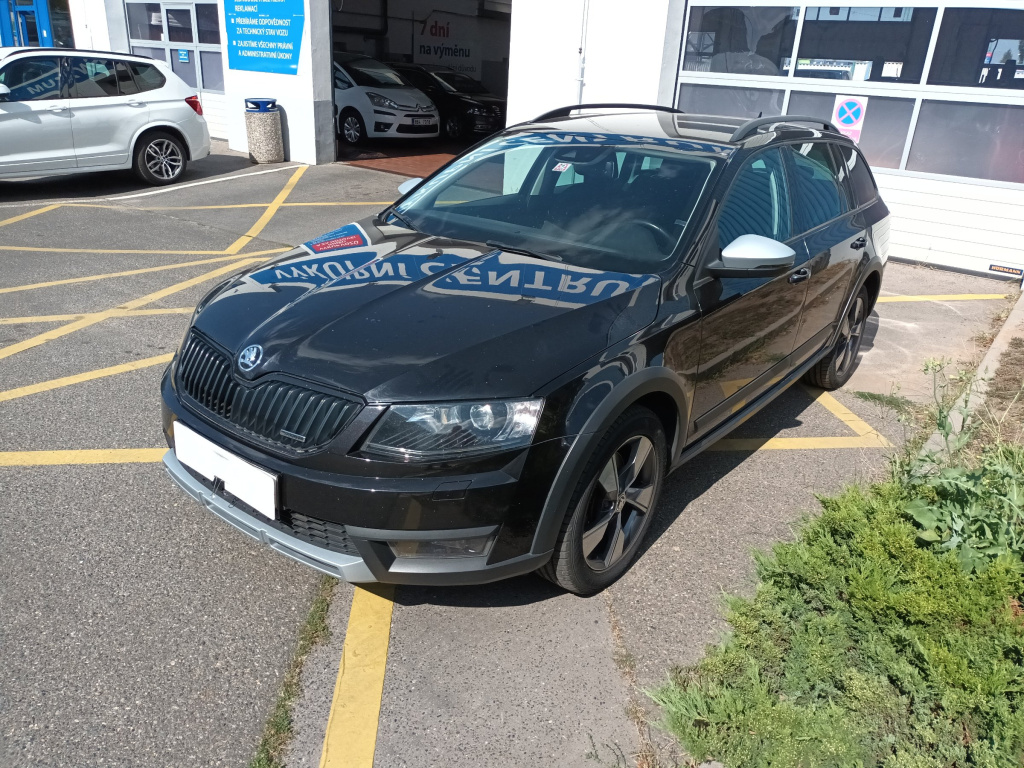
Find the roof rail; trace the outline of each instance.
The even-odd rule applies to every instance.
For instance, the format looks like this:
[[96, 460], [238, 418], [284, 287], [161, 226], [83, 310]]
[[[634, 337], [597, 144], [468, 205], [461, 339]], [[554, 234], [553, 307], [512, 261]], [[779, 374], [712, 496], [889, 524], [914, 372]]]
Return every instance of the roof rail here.
[[755, 132], [757, 128], [766, 125], [785, 123], [809, 123], [821, 125], [826, 129], [839, 133], [838, 129], [829, 121], [814, 117], [797, 115], [793, 116], [783, 116], [761, 117], [749, 120], [741, 125], [731, 136], [730, 141], [735, 142], [741, 141]]
[[61, 47], [17, 46], [11, 46], [14, 50], [6, 55], [47, 53], [70, 54], [101, 54], [109, 56], [120, 57], [127, 56], [137, 58], [151, 59], [153, 57], [127, 52], [119, 52], [107, 50], [81, 49], [77, 48]]
[[648, 110], [677, 114], [685, 114], [682, 110], [667, 106], [629, 103], [592, 103], [566, 106], [544, 113], [530, 122], [537, 122], [558, 117], [567, 117], [574, 111], [586, 109], [604, 109], [608, 108]]

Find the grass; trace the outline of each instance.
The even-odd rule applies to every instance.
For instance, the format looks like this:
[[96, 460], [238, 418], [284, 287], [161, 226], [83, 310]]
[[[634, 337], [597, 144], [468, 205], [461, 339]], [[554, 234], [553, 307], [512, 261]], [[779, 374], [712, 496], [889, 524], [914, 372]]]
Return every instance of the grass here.
[[835, 498], [824, 499], [822, 516], [805, 523], [796, 542], [777, 544], [771, 554], [757, 558], [760, 585], [752, 599], [729, 599], [730, 637], [695, 666], [674, 671], [670, 682], [652, 695], [664, 710], [666, 724], [695, 760], [716, 759], [730, 766], [885, 766], [889, 768], [1020, 765], [1024, 759], [1024, 628], [1016, 598], [1023, 590], [1020, 561], [1004, 555], [979, 573], [965, 571], [954, 552], [938, 553], [922, 545], [905, 509], [913, 494], [897, 481], [865, 489], [851, 488]]
[[334, 589], [337, 582], [333, 577], [321, 576], [316, 586], [312, 605], [300, 630], [297, 646], [285, 676], [283, 684], [265, 728], [255, 755], [249, 764], [249, 768], [283, 768], [282, 753], [292, 734], [292, 710], [294, 702], [300, 691], [300, 677], [305, 660], [314, 647], [328, 638], [329, 632], [327, 617]]
[[1024, 385], [1024, 338], [1013, 338], [1000, 358], [999, 364], [987, 391], [987, 407], [990, 417], [989, 421], [994, 428], [999, 438], [1005, 441], [1024, 442], [1024, 397], [1020, 397]]
[[904, 396], [893, 394], [886, 395], [872, 392], [860, 391], [853, 391], [851, 394], [863, 401], [872, 403], [884, 409], [890, 410], [898, 414], [910, 414], [920, 409], [913, 402]]

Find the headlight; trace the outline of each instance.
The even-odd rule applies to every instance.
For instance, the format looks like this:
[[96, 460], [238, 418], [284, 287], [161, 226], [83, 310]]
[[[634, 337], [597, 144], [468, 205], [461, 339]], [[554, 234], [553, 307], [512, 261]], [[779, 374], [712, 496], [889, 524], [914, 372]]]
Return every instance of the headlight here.
[[471, 107], [467, 110], [468, 114], [475, 115], [486, 115], [491, 114], [489, 110], [481, 106], [475, 106]]
[[460, 457], [525, 446], [531, 443], [538, 424], [544, 400], [531, 400], [391, 406], [388, 411], [363, 445], [363, 451], [400, 459], [423, 460]]
[[376, 93], [370, 92], [366, 94], [371, 104], [375, 107], [399, 110], [399, 106], [391, 99]]

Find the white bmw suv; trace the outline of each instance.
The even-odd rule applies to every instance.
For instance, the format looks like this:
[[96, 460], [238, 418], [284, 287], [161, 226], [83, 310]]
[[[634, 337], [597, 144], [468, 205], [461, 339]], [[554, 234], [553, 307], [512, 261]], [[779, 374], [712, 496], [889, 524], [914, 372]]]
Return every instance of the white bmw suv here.
[[196, 92], [171, 71], [167, 63], [129, 54], [68, 49], [0, 48], [0, 179], [6, 179], [132, 168], [143, 181], [160, 186], [180, 180], [189, 162], [203, 158], [210, 153], [210, 136]]

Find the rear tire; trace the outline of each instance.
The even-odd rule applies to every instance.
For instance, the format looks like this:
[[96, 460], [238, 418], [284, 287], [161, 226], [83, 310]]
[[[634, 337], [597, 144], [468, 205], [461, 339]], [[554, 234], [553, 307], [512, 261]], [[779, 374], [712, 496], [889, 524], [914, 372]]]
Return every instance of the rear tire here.
[[862, 287], [841, 322], [839, 336], [833, 350], [812, 367], [804, 376], [804, 382], [825, 390], [834, 390], [840, 388], [849, 380], [857, 366], [858, 358], [870, 306], [870, 297], [866, 287]]
[[145, 135], [137, 142], [133, 157], [133, 170], [139, 179], [151, 185], [165, 185], [174, 183], [181, 178], [187, 167], [187, 155], [183, 142], [172, 134], [160, 131], [156, 131]]
[[551, 561], [537, 571], [541, 576], [578, 595], [591, 595], [604, 589], [618, 579], [634, 562], [653, 520], [667, 465], [667, 443], [660, 420], [653, 412], [641, 406], [632, 406], [611, 425], [589, 459], [568, 505]]

